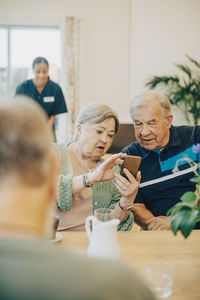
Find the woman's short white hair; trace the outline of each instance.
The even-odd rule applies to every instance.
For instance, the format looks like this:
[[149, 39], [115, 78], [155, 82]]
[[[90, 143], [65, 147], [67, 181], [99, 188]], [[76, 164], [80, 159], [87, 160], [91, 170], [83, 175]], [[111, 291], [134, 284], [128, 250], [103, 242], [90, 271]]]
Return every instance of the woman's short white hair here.
[[87, 123], [92, 124], [96, 124], [100, 123], [109, 118], [113, 118], [115, 122], [115, 134], [117, 133], [119, 126], [119, 120], [117, 115], [115, 111], [114, 111], [108, 106], [104, 104], [93, 102], [92, 102], [88, 104], [81, 109], [77, 117], [75, 124], [75, 128], [74, 137], [73, 136], [74, 141], [77, 140], [78, 135], [77, 132], [77, 125], [80, 124], [82, 125], [83, 124]]
[[168, 118], [168, 117], [172, 115], [172, 109], [171, 104], [168, 97], [165, 95], [154, 92], [150, 92], [150, 93], [139, 95], [134, 98], [131, 103], [130, 108], [130, 114], [132, 119], [134, 120], [134, 114], [137, 109], [143, 107], [145, 108], [146, 104], [153, 99], [158, 101], [159, 102], [163, 112], [164, 117]]

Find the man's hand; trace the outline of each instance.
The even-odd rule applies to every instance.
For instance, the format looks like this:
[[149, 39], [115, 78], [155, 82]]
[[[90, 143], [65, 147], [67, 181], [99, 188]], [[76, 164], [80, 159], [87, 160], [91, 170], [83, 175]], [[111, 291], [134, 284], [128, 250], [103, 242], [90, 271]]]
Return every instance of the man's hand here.
[[117, 188], [122, 195], [121, 204], [127, 206], [128, 206], [132, 205], [138, 191], [139, 185], [141, 178], [141, 173], [142, 172], [138, 171], [136, 178], [130, 173], [128, 169], [125, 168], [124, 171], [128, 179], [128, 180], [121, 175], [117, 173], [115, 173], [114, 181]]
[[155, 217], [146, 207], [143, 203], [135, 203], [134, 205], [133, 203], [132, 213], [133, 213], [136, 224], [138, 224], [142, 229], [147, 230], [158, 230], [171, 229], [171, 223], [169, 222], [166, 224], [168, 217], [166, 216], [159, 216]]
[[157, 216], [159, 217], [154, 217], [150, 219], [146, 222], [146, 229], [149, 230], [161, 230], [168, 229], [170, 228], [170, 224], [166, 225], [166, 220], [167, 222], [168, 217], [164, 216]]

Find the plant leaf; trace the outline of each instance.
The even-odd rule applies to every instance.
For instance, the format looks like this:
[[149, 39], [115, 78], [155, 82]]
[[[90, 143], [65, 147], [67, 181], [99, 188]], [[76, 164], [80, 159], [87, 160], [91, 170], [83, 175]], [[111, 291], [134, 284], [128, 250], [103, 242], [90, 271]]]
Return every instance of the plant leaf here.
[[200, 68], [200, 63], [194, 59], [190, 57], [190, 56], [186, 54], [186, 57], [194, 64], [199, 68]]
[[198, 199], [197, 203], [197, 207], [200, 213], [200, 199]]
[[168, 210], [166, 215], [168, 216], [172, 216], [172, 217], [176, 214], [183, 208], [186, 208], [195, 209], [195, 203], [194, 201], [188, 202], [180, 201], [182, 202], [179, 202], [172, 207]]
[[176, 64], [177, 67], [188, 75], [189, 79], [190, 78], [192, 77], [190, 68], [187, 66], [182, 65], [180, 64]]
[[200, 184], [200, 175], [198, 178], [197, 176], [190, 179], [191, 182], [196, 182], [194, 183]]
[[180, 199], [184, 202], [191, 202], [195, 201], [197, 196], [196, 196], [194, 192], [189, 191], [187, 192], [186, 192], [182, 195]]
[[182, 220], [182, 214], [181, 214], [178, 212], [175, 216], [175, 218], [174, 216], [172, 220], [172, 224], [171, 228], [172, 226], [172, 230], [174, 234], [175, 235], [176, 235], [179, 228], [180, 224]]
[[200, 222], [200, 215], [198, 215], [196, 219], [196, 223]]
[[169, 216], [173, 214], [173, 210], [175, 210], [175, 206], [172, 207], [168, 210], [166, 215]]
[[151, 88], [149, 89], [154, 89], [157, 85], [162, 83], [163, 84], [167, 85], [171, 83], [174, 84], [178, 83], [179, 81], [178, 77], [176, 76], [153, 76], [145, 85], [145, 86], [149, 86]]
[[181, 211], [180, 210], [181, 215], [181, 219], [179, 227], [180, 227], [180, 230], [185, 238], [187, 238], [191, 232], [194, 227], [195, 227], [197, 215], [198, 215], [198, 210], [185, 209]]
[[177, 215], [177, 213], [186, 203], [186, 206], [191, 203], [187, 203], [179, 202], [176, 204], [167, 211], [167, 216], [171, 216], [169, 215], [174, 216], [176, 213]]
[[[176, 64], [177, 68], [185, 73], [180, 75], [164, 76], [153, 76], [145, 85], [152, 89], [156, 88], [158, 84], [159, 85], [163, 85], [165, 89], [165, 92], [169, 99], [172, 104], [177, 106], [184, 114], [188, 123], [193, 123], [193, 125], [197, 125], [200, 119], [200, 75], [195, 71], [200, 71], [200, 62], [192, 58], [188, 54], [186, 56], [191, 64], [191, 68], [187, 65], [180, 64]], [[195, 70], [196, 67], [199, 70]]]

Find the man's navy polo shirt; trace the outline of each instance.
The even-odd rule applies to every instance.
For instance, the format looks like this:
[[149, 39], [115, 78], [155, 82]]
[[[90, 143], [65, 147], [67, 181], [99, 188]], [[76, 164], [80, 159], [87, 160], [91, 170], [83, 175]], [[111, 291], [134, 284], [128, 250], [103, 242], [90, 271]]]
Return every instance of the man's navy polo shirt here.
[[62, 91], [62, 90], [58, 84], [48, 79], [48, 80], [41, 93], [39, 92], [38, 91], [35, 85], [32, 80], [28, 80], [19, 85], [16, 90], [16, 94], [20, 94], [25, 95], [33, 99], [40, 104], [43, 109], [44, 109], [48, 116], [49, 117], [59, 114], [67, 112], [67, 109], [64, 97]]
[[156, 216], [162, 215], [166, 215], [167, 211], [179, 201], [183, 193], [187, 191], [195, 191], [195, 184], [189, 180], [194, 177], [194, 173], [190, 165], [184, 161], [179, 163], [179, 172], [175, 173], [172, 172], [178, 159], [182, 158], [187, 155], [192, 161], [200, 162], [200, 155], [193, 152], [192, 149], [194, 145], [200, 142], [200, 126], [178, 126], [176, 127], [172, 126], [170, 130], [170, 137], [169, 142], [163, 151], [153, 150], [155, 151], [150, 151], [142, 147], [136, 142], [129, 145], [122, 150], [122, 152], [132, 155], [141, 156], [142, 160], [140, 167], [141, 173], [141, 182], [139, 191], [135, 200], [135, 203], [144, 203], [149, 210]]

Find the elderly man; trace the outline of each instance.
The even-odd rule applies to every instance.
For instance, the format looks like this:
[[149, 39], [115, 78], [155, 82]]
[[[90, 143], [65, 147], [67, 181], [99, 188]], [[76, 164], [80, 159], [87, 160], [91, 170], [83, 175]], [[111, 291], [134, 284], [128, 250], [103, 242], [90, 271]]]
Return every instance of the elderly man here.
[[57, 162], [52, 146], [52, 138], [44, 113], [38, 104], [28, 99], [9, 101], [0, 102], [0, 298], [6, 300], [60, 299], [99, 299], [154, 299], [153, 295], [138, 276], [122, 264], [113, 261], [95, 260], [73, 254], [67, 249], [57, 245], [51, 245], [47, 238], [55, 200], [56, 180], [58, 172]]
[[144, 95], [138, 96], [131, 102], [130, 113], [133, 120], [137, 142], [130, 144], [121, 151], [131, 155], [142, 156], [142, 161], [140, 168], [142, 177], [140, 187], [133, 206], [132, 211], [135, 217], [135, 221], [144, 229], [151, 230], [158, 230], [166, 228], [165, 224], [167, 219], [166, 215], [167, 211], [179, 201], [183, 193], [189, 190], [194, 191], [196, 185], [189, 180], [194, 176], [192, 168], [186, 161], [181, 161], [180, 172], [172, 173], [177, 160], [184, 157], [186, 155], [194, 161], [199, 161], [199, 156], [192, 151], [193, 146], [200, 142], [200, 126], [172, 126], [172, 122], [173, 118], [170, 103], [168, 97], [155, 93], [150, 93]]

